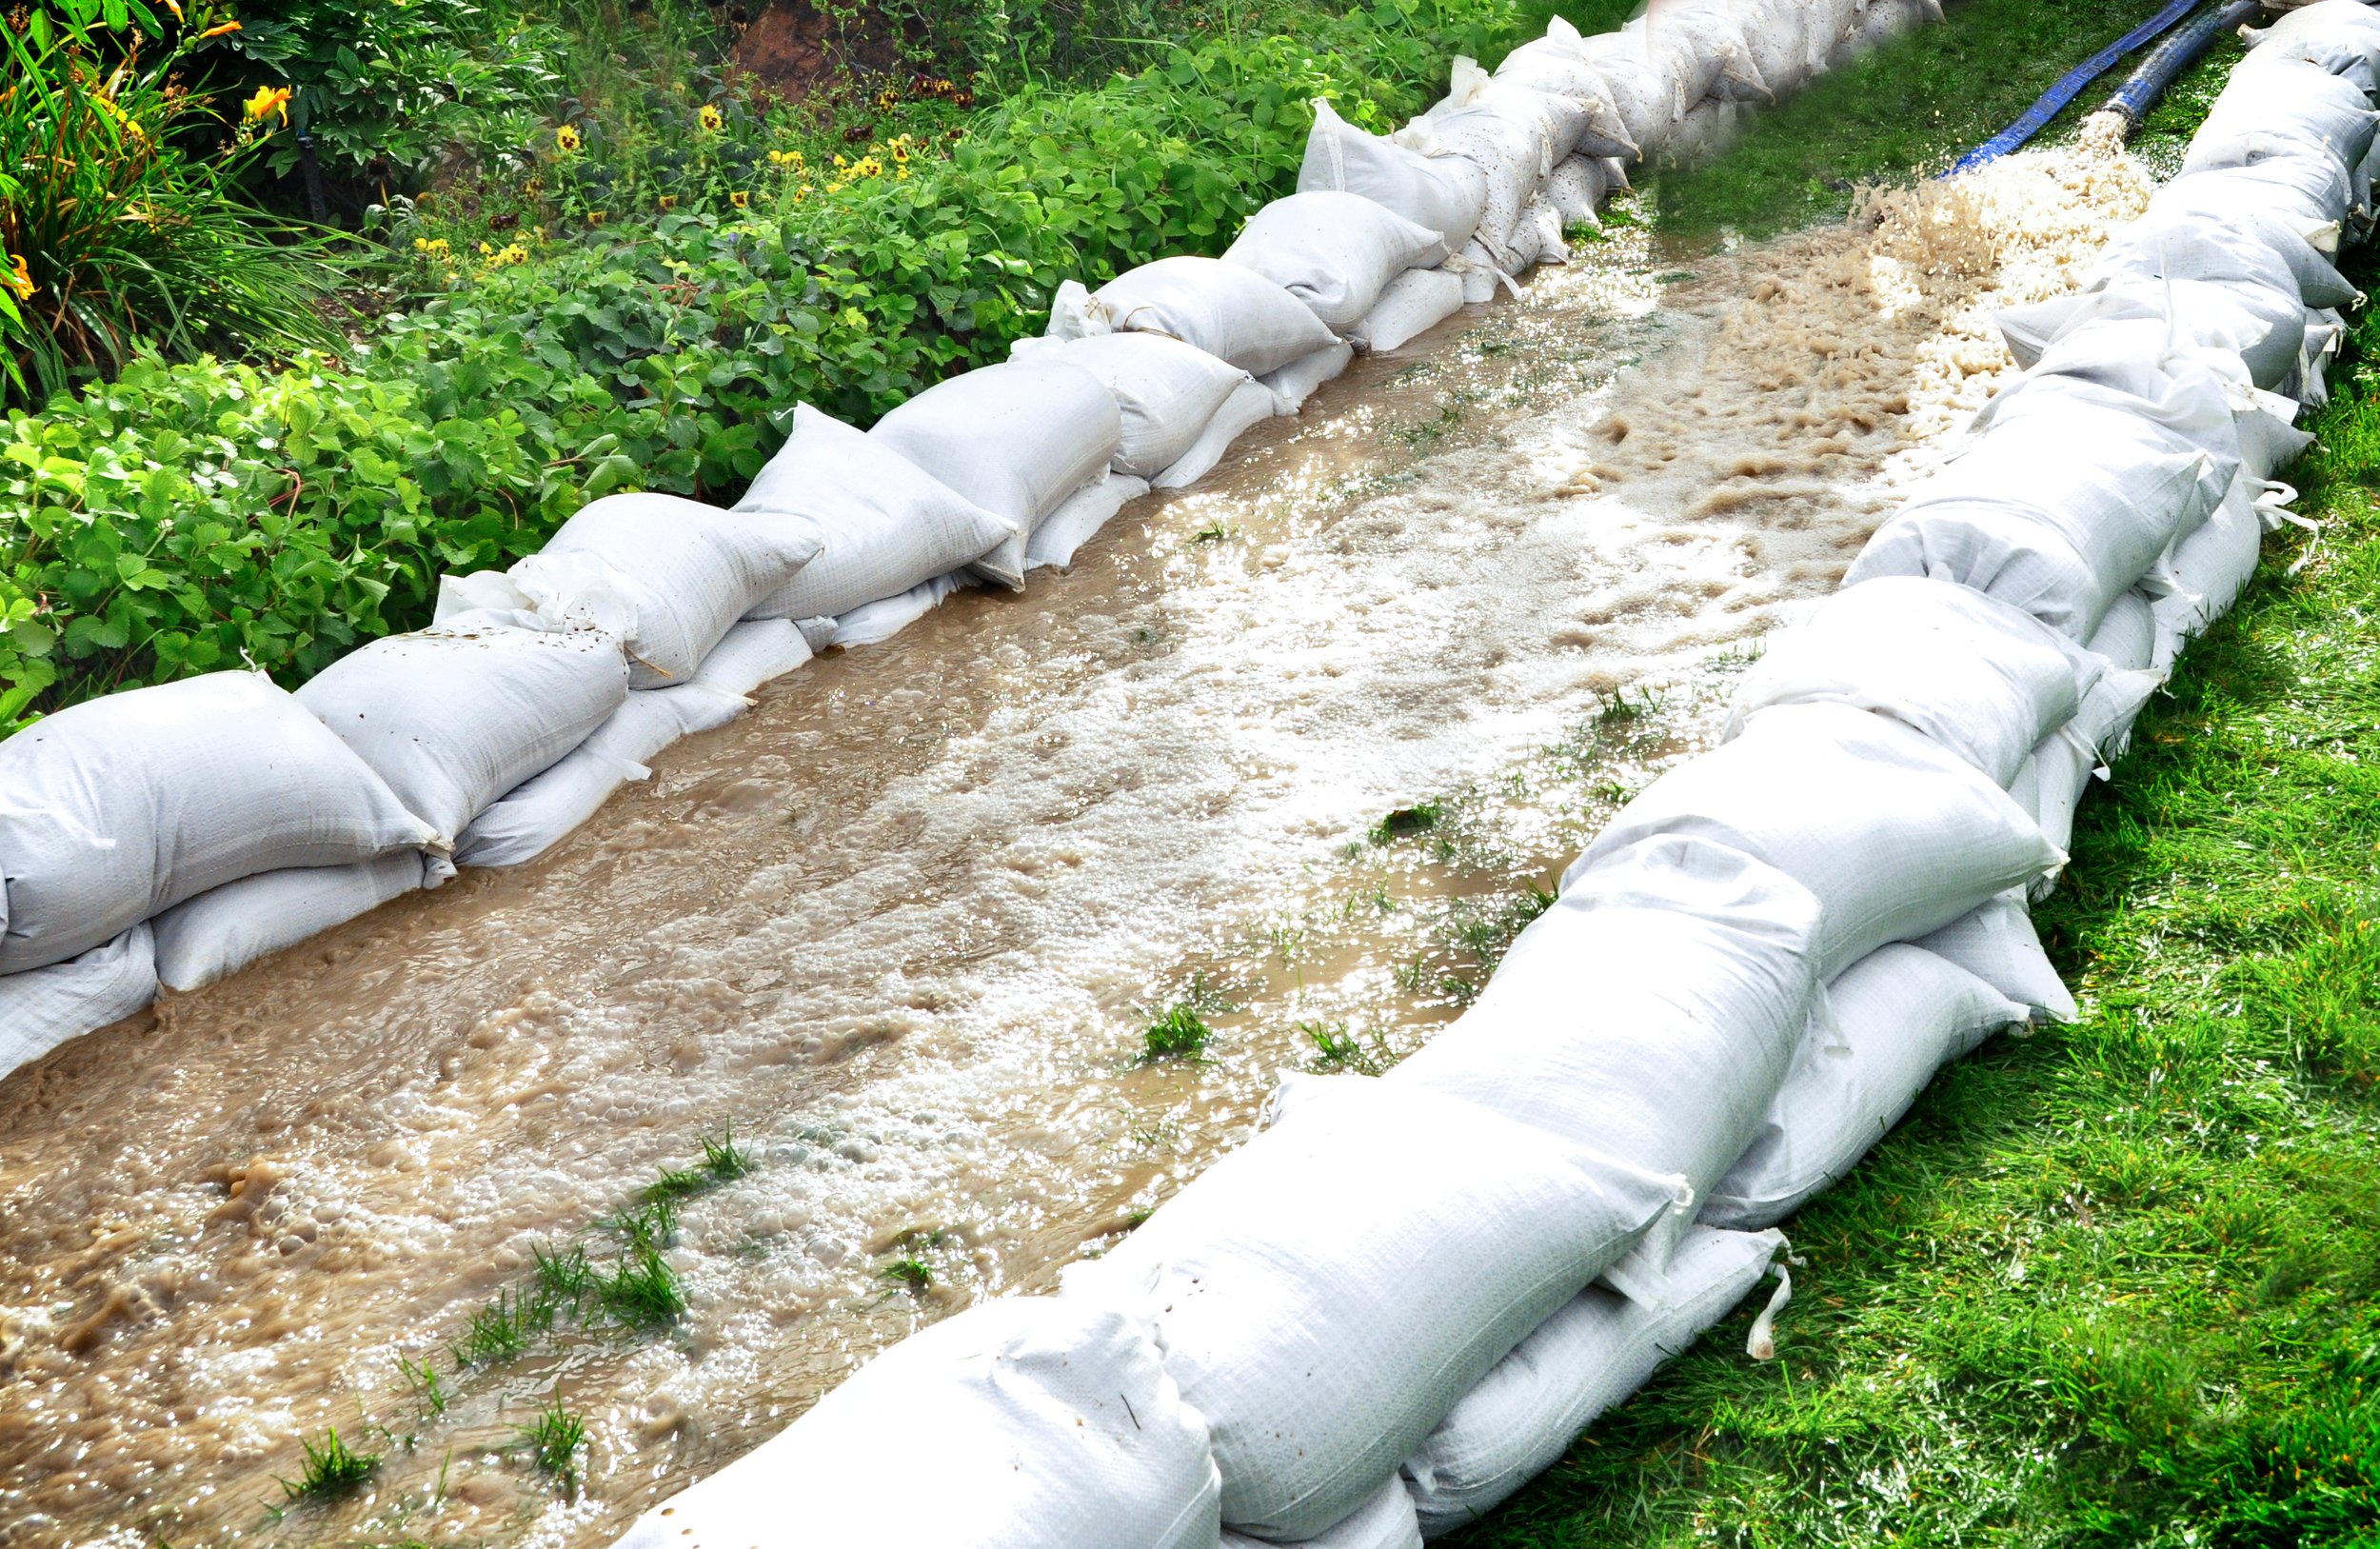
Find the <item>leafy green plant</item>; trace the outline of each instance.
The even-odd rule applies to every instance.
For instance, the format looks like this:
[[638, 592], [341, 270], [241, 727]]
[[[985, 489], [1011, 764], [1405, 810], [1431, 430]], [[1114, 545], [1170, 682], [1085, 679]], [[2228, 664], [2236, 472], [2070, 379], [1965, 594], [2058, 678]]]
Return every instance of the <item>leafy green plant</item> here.
[[298, 1480], [279, 1479], [288, 1500], [334, 1499], [353, 1494], [367, 1482], [383, 1460], [378, 1454], [358, 1454], [349, 1448], [334, 1426], [327, 1429], [325, 1440], [319, 1445], [302, 1438], [305, 1465]]
[[237, 187], [243, 169], [276, 132], [281, 105], [268, 91], [248, 102], [237, 129], [210, 155], [191, 149], [219, 129], [208, 94], [178, 84], [214, 41], [237, 25], [197, 6], [154, 59], [142, 56], [159, 28], [143, 30], [121, 3], [111, 7], [104, 29], [98, 0], [36, 7], [0, 35], [0, 352], [10, 397], [41, 400], [87, 378], [119, 371], [144, 344], [185, 359], [211, 349], [338, 348], [339, 339], [313, 309], [336, 275], [321, 240], [258, 210]]

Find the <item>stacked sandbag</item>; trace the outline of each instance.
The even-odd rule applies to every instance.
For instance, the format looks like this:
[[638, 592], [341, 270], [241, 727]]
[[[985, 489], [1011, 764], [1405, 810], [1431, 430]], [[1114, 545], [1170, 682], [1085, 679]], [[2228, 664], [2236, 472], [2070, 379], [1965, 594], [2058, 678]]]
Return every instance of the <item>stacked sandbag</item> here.
[[619, 1541], [624, 1549], [746, 1549], [765, 1544], [865, 1544], [883, 1539], [889, 1521], [919, 1543], [1002, 1549], [1211, 1549], [1218, 1541], [1219, 1483], [1203, 1420], [1183, 1399], [1143, 1327], [1125, 1316], [1071, 1299], [1012, 1298], [978, 1305], [906, 1340], [870, 1361], [791, 1426], [747, 1456], [645, 1513]]
[[[814, 562], [748, 599], [737, 617], [795, 620], [830, 619], [1008, 549], [1023, 537], [1024, 522], [988, 508], [945, 484], [902, 453], [895, 438], [864, 433], [805, 404], [794, 407], [790, 438], [757, 477], [736, 508], [749, 519], [817, 531], [824, 550]], [[1052, 371], [1051, 378], [1096, 419], [1084, 443], [1112, 438], [1113, 407], [1096, 387]], [[1041, 483], [1060, 483], [1077, 471], [1072, 459], [1055, 477], [1034, 482], [1003, 463], [987, 471], [987, 480], [1000, 480], [1011, 503], [1030, 509]], [[1100, 463], [1093, 460], [1075, 482], [1089, 478]]]

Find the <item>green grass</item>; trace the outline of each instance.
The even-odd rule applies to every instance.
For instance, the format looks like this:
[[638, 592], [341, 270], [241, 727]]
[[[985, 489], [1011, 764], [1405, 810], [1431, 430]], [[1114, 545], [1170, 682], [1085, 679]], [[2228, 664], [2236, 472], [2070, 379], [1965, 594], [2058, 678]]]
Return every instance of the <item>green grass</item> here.
[[586, 1439], [584, 1419], [565, 1410], [558, 1393], [547, 1409], [519, 1434], [529, 1452], [533, 1467], [554, 1479], [566, 1498], [575, 1501], [581, 1478], [580, 1454]]
[[934, 1286], [936, 1276], [931, 1264], [922, 1257], [913, 1254], [891, 1262], [879, 1271], [880, 1277], [915, 1295], [921, 1294]]
[[1144, 1029], [1142, 1063], [1164, 1060], [1200, 1061], [1213, 1037], [1213, 1030], [1191, 1003], [1181, 1003], [1172, 1006]]
[[2054, 1545], [2084, 1549], [2366, 1549], [2380, 1535], [2380, 315], [2367, 313], [2317, 430], [2326, 448], [2299, 465], [2300, 509], [2327, 524], [2314, 560], [2296, 577], [2284, 573], [2308, 541], [2293, 530], [2269, 540], [2265, 568], [2234, 612], [2189, 650], [2114, 774], [2083, 803], [2066, 880], [2036, 919], [2085, 1010], [2078, 1023], [1995, 1044], [1944, 1074], [1852, 1177], [1786, 1224], [1804, 1264], [1772, 1365], [1740, 1354], [1748, 1305], [1595, 1427], [1551, 1473], [1455, 1542], [1470, 1549], [1682, 1545]]
[[298, 1480], [279, 1479], [288, 1501], [338, 1499], [353, 1494], [366, 1484], [382, 1463], [380, 1455], [352, 1452], [333, 1427], [329, 1427], [321, 1445], [302, 1440], [306, 1464]]
[[506, 1289], [494, 1301], [475, 1310], [467, 1321], [463, 1338], [450, 1348], [458, 1369], [499, 1364], [515, 1359], [525, 1352], [538, 1336], [550, 1328], [555, 1305], [546, 1298], [526, 1294], [517, 1299]]
[[[2151, 0], [1947, 0], [1945, 21], [1876, 50], [1758, 115], [1756, 129], [1710, 168], [1659, 174], [1656, 198], [1664, 229], [1692, 237], [1732, 227], [1749, 235], [1764, 235], [1845, 213], [1854, 185], [1930, 173], [2001, 129], [2069, 69], [2154, 12]], [[2107, 98], [2137, 54], [2088, 88], [2045, 133], [2054, 139]], [[2185, 79], [2172, 113], [2151, 115], [2152, 137], [2170, 133], [2178, 118], [2191, 126], [2197, 87]], [[2218, 70], [2238, 55], [2237, 45], [2231, 45], [2205, 68]]]
[[631, 1246], [609, 1276], [598, 1275], [593, 1285], [598, 1302], [606, 1315], [631, 1329], [647, 1329], [670, 1325], [683, 1317], [687, 1305], [674, 1269], [662, 1257], [654, 1241], [640, 1241]]
[[1426, 833], [1438, 825], [1444, 815], [1443, 803], [1437, 798], [1389, 811], [1371, 827], [1368, 837], [1374, 844], [1387, 844], [1398, 839]]

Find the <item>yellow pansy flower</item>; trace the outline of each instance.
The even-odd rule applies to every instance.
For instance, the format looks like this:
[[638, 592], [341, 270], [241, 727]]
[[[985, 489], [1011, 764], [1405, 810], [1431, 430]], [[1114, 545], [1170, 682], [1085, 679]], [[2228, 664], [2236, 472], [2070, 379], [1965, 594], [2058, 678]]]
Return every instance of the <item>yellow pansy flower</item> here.
[[699, 110], [698, 118], [703, 128], [709, 131], [717, 131], [723, 127], [724, 118], [720, 110], [715, 105], [705, 104]]
[[565, 125], [557, 129], [555, 137], [558, 149], [565, 154], [576, 152], [582, 146], [582, 139], [577, 129], [571, 126]]

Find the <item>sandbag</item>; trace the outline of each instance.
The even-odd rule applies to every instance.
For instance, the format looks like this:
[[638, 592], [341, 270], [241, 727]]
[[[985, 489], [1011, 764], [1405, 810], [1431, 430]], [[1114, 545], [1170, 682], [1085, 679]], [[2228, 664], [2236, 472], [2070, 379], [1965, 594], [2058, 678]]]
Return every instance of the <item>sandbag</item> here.
[[2018, 365], [2031, 368], [2055, 339], [2094, 323], [2151, 320], [2169, 326], [2173, 344], [2181, 347], [2229, 349], [2242, 356], [2256, 387], [2277, 387], [2302, 360], [2305, 314], [2291, 292], [2251, 282], [2132, 279], [2107, 283], [2102, 288], [2000, 310], [1993, 318]]
[[[664, 494], [625, 494], [598, 499], [570, 518], [539, 553], [517, 562], [504, 577], [515, 600], [499, 602], [473, 588], [442, 585], [437, 620], [444, 623], [457, 611], [491, 606], [526, 607], [561, 627], [591, 627], [617, 635], [629, 654], [631, 688], [651, 688], [685, 681], [740, 617], [795, 579], [823, 547], [818, 528], [799, 515], [742, 506], [730, 512]], [[458, 578], [493, 584], [496, 577]]]
[[1035, 526], [1074, 493], [1104, 475], [1121, 446], [1121, 407], [1098, 377], [1063, 359], [1029, 355], [947, 378], [889, 412], [867, 434], [950, 488], [1017, 529], [971, 564], [975, 573], [995, 584], [1021, 589], [1025, 570], [1024, 547]]
[[1336, 337], [1304, 303], [1277, 284], [1249, 269], [1213, 258], [1184, 255], [1160, 259], [1129, 271], [1088, 295], [1076, 281], [1061, 284], [1047, 331], [1052, 337], [1070, 338], [1113, 331], [1151, 331], [1176, 338], [1258, 376], [1336, 345]]
[[1574, 153], [1598, 157], [1615, 156], [1635, 159], [1639, 151], [1600, 74], [1584, 51], [1584, 40], [1574, 24], [1557, 15], [1551, 21], [1545, 35], [1516, 48], [1495, 70], [1495, 82], [1531, 89], [1571, 102], [1583, 110], [1584, 125], [1573, 148]]
[[225, 978], [254, 962], [352, 920], [392, 900], [444, 880], [445, 869], [426, 869], [423, 853], [409, 850], [349, 865], [279, 870], [247, 878], [211, 890], [161, 914], [153, 922], [156, 979], [168, 989], [188, 992]]
[[2152, 220], [2193, 213], [2225, 222], [2252, 211], [2286, 224], [2323, 253], [2336, 252], [2343, 224], [2356, 211], [2350, 172], [2333, 159], [2320, 156], [2283, 156], [2260, 161], [2251, 166], [2216, 169], [2183, 174], [2164, 183], [2152, 193], [2145, 215]]
[[1612, 186], [1608, 165], [1604, 160], [1576, 155], [1558, 166], [1547, 182], [1542, 195], [1561, 216], [1565, 229], [1579, 228], [1600, 230], [1599, 209]]
[[1527, 267], [1512, 253], [1511, 239], [1523, 206], [1559, 161], [1541, 113], [1441, 104], [1398, 131], [1397, 141], [1414, 149], [1470, 161], [1486, 175], [1486, 199], [1472, 236], [1508, 272]]
[[1459, 311], [1464, 303], [1461, 276], [1439, 268], [1414, 268], [1392, 280], [1371, 310], [1348, 331], [1347, 343], [1353, 348], [1378, 353], [1395, 350]]
[[2209, 477], [2229, 475], [2243, 460], [2242, 414], [2261, 415], [2270, 397], [2252, 385], [2240, 355], [2225, 349], [2181, 346], [2170, 347], [2171, 331], [2161, 320], [2092, 321], [2059, 334], [2026, 375], [1993, 398], [1975, 416], [1971, 427], [1976, 435], [2029, 413], [2063, 417], [2077, 404], [2128, 414], [2162, 428], [2175, 445], [2204, 450], [2213, 459]]
[[[376, 641], [340, 659], [296, 691], [296, 698], [382, 778], [407, 808], [428, 822], [440, 844], [451, 846], [467, 824], [495, 800], [573, 750], [624, 703], [628, 690], [628, 666], [617, 639], [595, 630], [523, 628], [456, 620], [422, 632]], [[181, 976], [166, 978], [173, 988], [190, 987]]]
[[1542, 191], [1524, 204], [1511, 240], [1514, 261], [1527, 268], [1547, 264], [1567, 264], [1573, 255], [1564, 235], [1564, 224], [1560, 211]]
[[1216, 1471], [1200, 1417], [1185, 1405], [1144, 1330], [1120, 1315], [1066, 1299], [1021, 1297], [984, 1301], [891, 1346], [763, 1446], [646, 1513], [617, 1541], [617, 1549], [749, 1549], [756, 1544], [859, 1545], [882, 1541], [893, 1521], [902, 1536], [942, 1549], [1212, 1549], [1218, 1540]]
[[61, 963], [0, 976], [0, 1078], [42, 1057], [64, 1043], [135, 1014], [153, 1001], [157, 988], [151, 929], [144, 921], [111, 941]]
[[1658, 159], [1667, 164], [1688, 168], [1705, 165], [1718, 158], [1735, 143], [1745, 122], [1739, 104], [1730, 101], [1707, 100], [1693, 107], [1673, 125], [1661, 147]]
[[1326, 99], [1314, 99], [1315, 126], [1310, 133], [1298, 183], [1299, 192], [1334, 190], [1361, 195], [1439, 236], [1449, 251], [1458, 250], [1475, 230], [1488, 196], [1485, 171], [1459, 157], [1426, 155], [1348, 125]]
[[[2280, 155], [2329, 155], [2351, 169], [2359, 166], [2372, 149], [2374, 125], [2380, 121], [2362, 89], [2315, 64], [2270, 60], [2262, 68], [2233, 74], [2186, 148], [2184, 173], [2252, 165]], [[2356, 189], [2358, 200], [2369, 199], [2369, 186]]]
[[863, 605], [840, 618], [829, 644], [846, 650], [880, 644], [891, 639], [962, 589], [975, 584], [970, 571], [956, 571], [925, 582], [899, 595]]
[[1726, 10], [1720, 0], [1672, 0], [1632, 20], [1621, 31], [1637, 33], [1644, 41], [1647, 58], [1669, 85], [1675, 114], [1681, 115], [1706, 100], [1767, 103], [1776, 95], [1758, 72], [1741, 22]]
[[[1350, 1516], [1311, 1538], [1297, 1540], [1298, 1549], [1420, 1549], [1422, 1538], [1413, 1500], [1401, 1477], [1393, 1477]], [[1261, 1549], [1269, 1541], [1225, 1529], [1220, 1538], [1222, 1549]]]
[[1021, 340], [1012, 347], [1012, 358], [1037, 359], [1053, 356], [1090, 372], [1107, 390], [1120, 411], [1120, 442], [1110, 465], [1116, 472], [1146, 479], [1161, 471], [1185, 454], [1234, 390], [1251, 379], [1249, 373], [1180, 342], [1157, 333], [1125, 331], [1070, 340], [1044, 338]]
[[[2092, 775], [2108, 779], [2107, 763], [2122, 753], [2136, 717], [2166, 676], [2162, 667], [2143, 672], [2111, 671], [2087, 696], [2074, 720], [2044, 740], [2010, 789], [2013, 798], [2033, 814], [2045, 836], [2062, 850], [2070, 844], [2076, 806]], [[2053, 870], [2030, 884], [2030, 896], [2036, 900], [2048, 896], [2058, 876]]]
[[1790, 1076], [1778, 1093], [1759, 1136], [1712, 1193], [1701, 1217], [1707, 1224], [1750, 1231], [1774, 1226], [1838, 1180], [1908, 1112], [1916, 1096], [1941, 1066], [1972, 1051], [1996, 1032], [2027, 1023], [2028, 1011], [1964, 969], [1913, 945], [1887, 945], [1844, 972], [1827, 989], [1829, 1015], [1814, 1019]]
[[1841, 705], [1807, 704], [1770, 708], [1752, 717], [1735, 739], [1669, 771], [1620, 812], [1564, 875], [1565, 891], [1623, 847], [1659, 835], [1693, 835], [1738, 848], [1793, 878], [1815, 894], [1822, 909], [1815, 961], [1823, 979], [1880, 946], [1937, 930], [2005, 888], [2031, 881], [2064, 860], [2031, 820], [1991, 778], [1923, 734], [1880, 716]]
[[1322, 1088], [1187, 1185], [1105, 1257], [1068, 1269], [1062, 1296], [1117, 1305], [1147, 1319], [1186, 1403], [1206, 1419], [1222, 1477], [1224, 1523], [1260, 1538], [1291, 1541], [1321, 1532], [1361, 1506], [1472, 1385], [1528, 1332], [1577, 1293], [1680, 1198], [1683, 1185], [1461, 1102], [1370, 1078], [1297, 1078]]
[[[2144, 578], [2142, 588], [2152, 600], [2152, 611], [2161, 632], [2170, 631], [2183, 638], [2192, 637], [2228, 611], [2256, 568], [2267, 526], [2248, 483], [2243, 477], [2206, 524], [2175, 543]], [[2283, 485], [2277, 491], [2294, 495]]]
[[2369, 96], [2380, 95], [2380, 22], [2360, 0], [2323, 0], [2316, 4], [2283, 12], [2264, 30], [2241, 29], [2241, 37], [2250, 44], [2250, 53], [2233, 67], [2232, 77], [2255, 72], [2286, 61], [2311, 62], [2350, 82]]
[[2073, 641], [2087, 640], [2115, 598], [2133, 586], [2172, 539], [2203, 523], [2236, 470], [2117, 404], [2068, 394], [2054, 412], [2006, 417], [1917, 489], [1904, 508], [1878, 529], [1846, 572], [1846, 586], [1888, 575], [1929, 576], [1967, 586], [2031, 614]]
[[1634, 160], [1648, 161], [1662, 150], [1671, 129], [1688, 105], [1676, 103], [1675, 89], [1668, 72], [1656, 64], [1639, 30], [1624, 30], [1584, 38], [1579, 52], [1599, 76], [1630, 140], [1639, 148]]
[[[1342, 373], [1353, 360], [1353, 347], [1341, 341], [1258, 378], [1276, 399], [1276, 412], [1285, 415], [1294, 414], [1317, 387]], [[1159, 487], [1170, 487], [1160, 478]]]
[[2027, 908], [2024, 889], [2013, 888], [1993, 898], [1963, 918], [1911, 943], [1973, 973], [2009, 1000], [2030, 1007], [2035, 1021], [2072, 1023], [2079, 1013], [2072, 995], [2049, 962]]
[[1827, 56], [1827, 70], [1839, 70], [1863, 55], [1942, 18], [1939, 0], [1871, 0], [1834, 42]]
[[[1819, 904], [1804, 885], [1742, 852], [1700, 837], [1652, 838], [1612, 852], [1565, 886], [1559, 900], [1515, 941], [1481, 997], [1463, 1016], [1382, 1079], [1462, 1101], [1657, 1172], [1681, 1176], [1696, 1197], [1717, 1181], [1754, 1136], [1800, 1041], [1815, 989]], [[1693, 1216], [1689, 1207], [1656, 1224], [1643, 1249], [1658, 1267]]]
[[1724, 737], [1737, 736], [1749, 717], [1776, 705], [1838, 703], [1885, 715], [1924, 733], [2005, 787], [2042, 736], [2071, 719], [2101, 665], [2030, 615], [1962, 586], [1917, 577], [1885, 576], [1839, 590], [1820, 604], [1802, 624], [1776, 636], [1740, 682]]
[[2136, 590], [2118, 598], [2088, 643], [2087, 648], [2117, 668], [2135, 671], [2148, 669], [2152, 665], [2156, 637], [2154, 618], [2148, 599]]
[[1125, 504], [1149, 492], [1152, 487], [1146, 479], [1112, 473], [1108, 478], [1079, 492], [1038, 526], [1027, 551], [1027, 568], [1070, 566], [1077, 551], [1109, 522]]
[[1679, 1246], [1656, 1301], [1637, 1301], [1598, 1285], [1591, 1287], [1548, 1318], [1470, 1390], [1402, 1466], [1422, 1536], [1437, 1539], [1478, 1521], [1560, 1458], [1599, 1415], [1626, 1400], [1662, 1365], [1726, 1315], [1755, 1287], [1785, 1242], [1777, 1232], [1742, 1233], [1696, 1226]]
[[228, 671], [109, 695], [50, 714], [0, 744], [0, 974], [64, 963], [120, 936], [137, 923], [200, 893], [256, 873], [292, 866], [342, 864], [430, 844], [436, 837], [355, 754], [291, 696], [257, 673]]
[[801, 573], [746, 605], [744, 614], [757, 619], [834, 618], [1002, 550], [1021, 530], [1016, 520], [980, 506], [912, 462], [891, 439], [865, 434], [804, 404], [796, 406], [791, 437], [748, 490], [738, 508], [796, 516], [823, 535], [827, 551]]
[[1434, 267], [1450, 254], [1442, 236], [1361, 195], [1319, 189], [1277, 200], [1256, 212], [1221, 259], [1262, 275], [1305, 303], [1334, 334], [1343, 334], [1361, 321], [1392, 280], [1409, 268]]
[[[1188, 487], [1214, 467], [1235, 441], [1255, 426], [1284, 412], [1279, 395], [1263, 381], [1252, 380], [1242, 383], [1217, 411], [1196, 442], [1175, 462], [1148, 481], [1152, 489], [1175, 489]], [[1334, 353], [1350, 350], [1348, 346], [1334, 346]]]
[[2331, 260], [2287, 221], [2250, 208], [2219, 220], [2207, 214], [2176, 213], [2145, 217], [2120, 229], [2098, 263], [2087, 273], [2084, 289], [2129, 280], [2173, 278], [2219, 283], [2251, 282], [2296, 296], [2304, 305], [2325, 307], [2359, 304], [2362, 293], [2343, 276]]
[[806, 635], [788, 620], [741, 623], [714, 648], [691, 681], [674, 688], [632, 691], [619, 709], [578, 748], [544, 773], [521, 784], [481, 815], [465, 832], [455, 853], [458, 864], [492, 867], [521, 864], [538, 858], [588, 820], [622, 784], [649, 777], [648, 761], [683, 737], [726, 725], [749, 707], [747, 696], [763, 684], [800, 667], [812, 654]]

